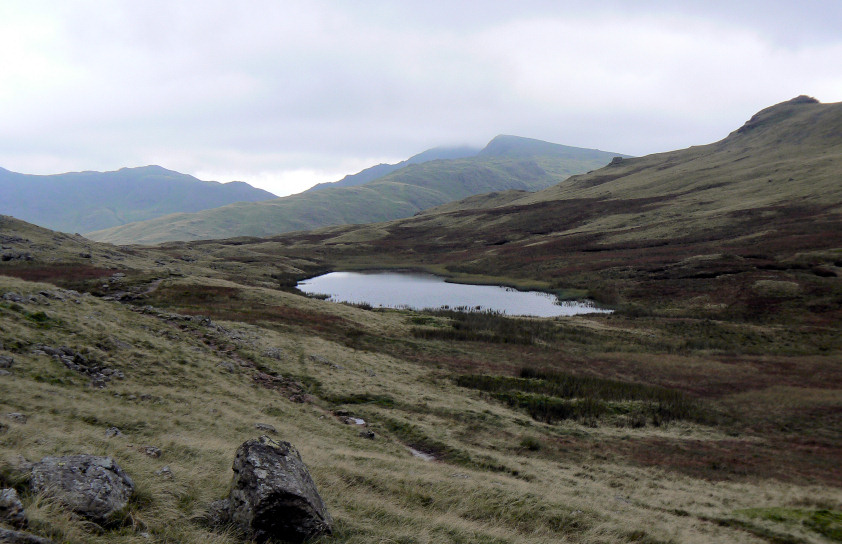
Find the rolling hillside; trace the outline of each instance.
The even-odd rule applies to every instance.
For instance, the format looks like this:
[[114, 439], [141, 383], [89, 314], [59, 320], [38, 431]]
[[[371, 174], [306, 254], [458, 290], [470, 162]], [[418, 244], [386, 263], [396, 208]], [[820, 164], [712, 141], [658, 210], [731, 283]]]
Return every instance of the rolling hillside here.
[[[528, 194], [513, 192], [483, 195], [437, 208], [412, 218], [383, 224], [337, 227], [299, 235], [286, 235], [260, 244], [260, 252], [315, 255], [333, 267], [416, 266], [458, 277], [490, 276], [516, 284], [521, 281], [555, 290], [574, 289], [610, 303], [652, 302], [651, 293], [661, 293], [660, 306], [692, 304], [711, 310], [729, 308], [736, 312], [756, 312], [750, 292], [764, 289], [765, 281], [783, 281], [803, 297], [830, 289], [821, 278], [842, 276], [842, 106], [801, 97], [763, 110], [723, 140], [707, 145], [620, 161], [593, 172], [573, 177], [544, 191]], [[816, 320], [842, 315], [842, 300], [829, 293], [827, 302], [814, 306]], [[766, 309], [798, 305], [802, 298], [770, 296], [763, 300]]]
[[222, 238], [238, 236], [265, 236], [285, 232], [311, 229], [331, 225], [372, 223], [406, 217], [428, 208], [477, 194], [514, 189], [526, 191], [536, 191], [552, 185], [573, 174], [585, 172], [606, 164], [618, 154], [587, 149], [575, 148], [509, 136], [496, 137], [477, 157], [446, 160], [435, 160], [407, 166], [366, 184], [352, 187], [333, 187], [259, 203], [241, 203], [193, 214], [178, 214], [86, 234], [93, 239], [114, 243], [157, 243], [166, 241]]
[[194, 177], [155, 166], [135, 167], [109, 172], [88, 171], [51, 175], [31, 175], [16, 173], [0, 168], [0, 212], [52, 229], [67, 232], [88, 232], [178, 212], [193, 212], [243, 201], [251, 202], [276, 198], [273, 194], [241, 182], [224, 183], [201, 181]]

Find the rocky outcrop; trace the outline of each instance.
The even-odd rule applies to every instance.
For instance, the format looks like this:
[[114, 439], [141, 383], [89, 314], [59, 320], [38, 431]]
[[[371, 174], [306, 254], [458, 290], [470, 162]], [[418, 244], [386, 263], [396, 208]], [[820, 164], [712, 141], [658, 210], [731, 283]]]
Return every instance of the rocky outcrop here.
[[91, 380], [91, 385], [98, 388], [105, 388], [108, 382], [114, 379], [124, 379], [125, 377], [122, 371], [107, 367], [92, 358], [63, 345], [57, 348], [44, 345], [38, 345], [35, 349], [34, 353], [38, 354], [42, 353], [51, 356], [62, 362], [67, 368], [88, 376]]
[[233, 466], [235, 475], [228, 498], [217, 502], [212, 507], [212, 517], [218, 523], [233, 523], [252, 539], [262, 542], [271, 539], [294, 542], [301, 542], [332, 531], [332, 519], [308, 471], [296, 449], [288, 442], [277, 442], [265, 436], [245, 442], [238, 449]]
[[29, 533], [1, 528], [0, 526], [0, 543], [9, 544], [52, 544], [52, 541]]
[[26, 518], [24, 508], [15, 489], [10, 488], [6, 489], [0, 489], [0, 522], [4, 522], [17, 527], [24, 527], [26, 524]]
[[100, 524], [104, 524], [110, 521], [114, 514], [125, 508], [134, 490], [134, 484], [129, 476], [109, 457], [100, 457], [89, 455], [73, 455], [61, 457], [46, 457], [31, 467], [30, 488], [35, 493], [41, 493], [53, 497], [80, 515]]

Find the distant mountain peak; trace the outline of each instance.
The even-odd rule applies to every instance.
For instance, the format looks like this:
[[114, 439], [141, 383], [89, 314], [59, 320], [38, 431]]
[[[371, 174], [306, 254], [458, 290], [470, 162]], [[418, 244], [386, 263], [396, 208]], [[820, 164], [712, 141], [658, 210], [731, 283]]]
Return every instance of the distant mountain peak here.
[[[594, 157], [600, 156], [605, 153], [599, 150], [567, 146], [536, 139], [502, 134], [495, 137], [479, 152], [478, 157], [530, 158], [536, 156], [579, 157], [586, 155]], [[614, 155], [626, 157], [631, 156], [614, 153]]]

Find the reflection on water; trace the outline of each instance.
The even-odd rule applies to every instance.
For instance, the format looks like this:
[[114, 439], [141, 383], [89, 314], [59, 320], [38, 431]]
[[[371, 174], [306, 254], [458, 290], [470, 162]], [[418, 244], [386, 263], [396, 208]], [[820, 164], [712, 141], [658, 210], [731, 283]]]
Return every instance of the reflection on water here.
[[429, 274], [384, 272], [334, 272], [297, 283], [298, 289], [308, 294], [321, 294], [329, 296], [328, 300], [336, 302], [365, 303], [378, 307], [422, 309], [435, 308], [465, 309], [473, 311], [495, 311], [515, 316], [556, 317], [587, 313], [605, 313], [611, 311], [598, 308], [588, 301], [559, 301], [554, 295], [538, 292], [522, 292], [508, 287], [446, 283], [443, 278]]

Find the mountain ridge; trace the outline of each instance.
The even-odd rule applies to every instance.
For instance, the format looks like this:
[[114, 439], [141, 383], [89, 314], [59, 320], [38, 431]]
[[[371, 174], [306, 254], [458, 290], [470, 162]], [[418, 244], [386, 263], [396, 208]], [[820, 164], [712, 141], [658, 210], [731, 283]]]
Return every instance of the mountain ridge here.
[[[574, 174], [589, 171], [607, 163], [618, 154], [570, 147], [546, 142], [539, 146], [531, 139], [508, 137], [509, 149], [516, 149], [519, 143], [525, 144], [515, 156], [500, 156], [490, 153], [459, 159], [440, 159], [411, 164], [366, 184], [349, 187], [332, 187], [259, 203], [237, 204], [193, 214], [177, 214], [86, 234], [94, 240], [115, 243], [157, 243], [169, 241], [218, 238], [238, 236], [267, 236], [283, 232], [312, 229], [328, 225], [369, 223], [392, 220], [410, 216], [422, 210], [480, 193], [514, 189], [528, 191], [540, 190]], [[546, 150], [558, 150], [556, 154], [548, 154]], [[579, 150], [586, 156], [577, 159]]]
[[47, 175], [22, 174], [4, 169], [0, 170], [0, 192], [5, 196], [0, 203], [0, 211], [43, 226], [66, 232], [85, 232], [182, 211], [198, 211], [240, 201], [255, 201], [277, 198], [271, 193], [242, 182], [221, 183], [214, 181], [206, 181], [156, 165], [139, 167], [126, 167], [106, 172], [86, 171]]

